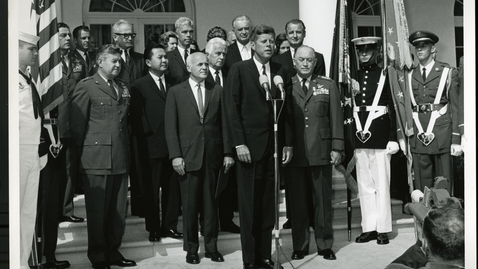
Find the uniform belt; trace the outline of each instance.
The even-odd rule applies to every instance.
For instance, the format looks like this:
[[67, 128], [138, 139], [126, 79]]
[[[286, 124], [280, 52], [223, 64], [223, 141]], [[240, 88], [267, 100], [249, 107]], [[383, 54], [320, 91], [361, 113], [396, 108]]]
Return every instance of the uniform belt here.
[[388, 113], [388, 107], [386, 106], [357, 106], [353, 108], [354, 113], [355, 112], [359, 112], [374, 111], [378, 111], [384, 114], [387, 113]]
[[58, 125], [58, 119], [54, 118], [49, 118], [51, 119], [43, 119], [43, 124]]
[[420, 104], [412, 107], [413, 111], [413, 112], [422, 113], [426, 113], [434, 111], [438, 111], [444, 107], [446, 105], [438, 104], [433, 104], [427, 103], [429, 104]]

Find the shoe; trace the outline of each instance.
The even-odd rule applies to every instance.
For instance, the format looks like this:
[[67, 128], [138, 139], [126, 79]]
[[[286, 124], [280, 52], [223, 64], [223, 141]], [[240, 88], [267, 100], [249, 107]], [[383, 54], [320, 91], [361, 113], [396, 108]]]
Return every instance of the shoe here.
[[257, 269], [258, 267], [253, 263], [243, 263], [243, 268], [246, 269]]
[[221, 225], [221, 231], [226, 232], [234, 233], [235, 234], [239, 234], [240, 232], [240, 227], [235, 224], [235, 223], [232, 222], [226, 225]]
[[149, 241], [152, 242], [157, 242], [161, 240], [161, 237], [159, 232], [150, 232], [149, 237]]
[[[257, 267], [263, 269], [274, 269], [274, 262], [272, 260], [268, 259], [263, 259], [265, 260], [262, 260], [257, 263]], [[281, 269], [284, 269], [282, 268], [284, 267], [280, 266]]]
[[115, 265], [121, 267], [131, 267], [136, 266], [136, 262], [132, 260], [128, 260], [128, 259], [123, 258], [115, 262], [111, 262], [110, 265]]
[[51, 260], [53, 261], [48, 261], [42, 265], [42, 268], [49, 269], [61, 269], [70, 267], [70, 263], [67, 261], [63, 261]]
[[186, 256], [186, 262], [190, 264], [199, 264], [200, 260], [198, 254], [196, 253], [192, 253], [188, 252]]
[[293, 251], [291, 258], [293, 260], [300, 260], [304, 258], [305, 256], [309, 254], [308, 251]]
[[93, 264], [93, 268], [96, 269], [111, 269], [110, 265], [105, 261], [101, 261], [103, 262], [98, 262]]
[[283, 224], [282, 228], [285, 229], [291, 229], [291, 225], [292, 227], [291, 222], [289, 219]]
[[377, 244], [381, 245], [388, 244], [389, 242], [389, 241], [388, 237], [386, 233], [378, 233], [377, 238]]
[[211, 253], [207, 252], [205, 254], [205, 258], [209, 258], [212, 260], [210, 261], [217, 262], [224, 262], [224, 258], [223, 257], [220, 253], [216, 251], [217, 252], [209, 252]]
[[336, 257], [334, 252], [330, 249], [327, 249], [323, 250], [323, 258], [327, 260], [336, 260]]
[[163, 237], [169, 237], [174, 238], [176, 239], [184, 237], [182, 236], [184, 235], [176, 230], [170, 229], [171, 230], [161, 232], [160, 236]]
[[325, 250], [326, 249], [318, 249], [318, 252], [317, 252], [319, 256], [324, 256]]
[[75, 222], [73, 223], [83, 222], [84, 220], [84, 218], [73, 216], [75, 215], [70, 215], [72, 216], [63, 216], [59, 218], [59, 222]]
[[377, 239], [377, 232], [375, 231], [371, 231], [373, 232], [367, 232], [363, 233], [358, 237], [356, 238], [355, 242], [359, 243], [363, 243], [368, 242], [371, 240], [373, 240]]
[[203, 236], [204, 236], [204, 228], [202, 227], [200, 227], [200, 235]]

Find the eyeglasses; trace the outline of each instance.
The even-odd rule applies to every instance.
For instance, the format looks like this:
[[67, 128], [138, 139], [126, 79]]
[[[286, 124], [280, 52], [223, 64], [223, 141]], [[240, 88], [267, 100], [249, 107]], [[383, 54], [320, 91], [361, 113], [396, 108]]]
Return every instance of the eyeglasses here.
[[132, 38], [133, 40], [136, 36], [136, 33], [115, 33], [115, 35], [124, 36], [122, 37], [126, 39], [128, 38]]

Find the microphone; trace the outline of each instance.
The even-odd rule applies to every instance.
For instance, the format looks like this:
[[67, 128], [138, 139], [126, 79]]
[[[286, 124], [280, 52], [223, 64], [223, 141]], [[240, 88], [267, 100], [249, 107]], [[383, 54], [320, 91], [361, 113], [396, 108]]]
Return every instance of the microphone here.
[[269, 84], [268, 77], [265, 75], [261, 75], [259, 78], [260, 85], [262, 86], [266, 93], [266, 100], [271, 100], [270, 86]]
[[277, 87], [278, 87], [281, 93], [281, 99], [284, 100], [285, 100], [285, 93], [283, 81], [282, 77], [278, 75], [276, 75], [275, 77], [274, 75], [273, 81], [276, 86]]

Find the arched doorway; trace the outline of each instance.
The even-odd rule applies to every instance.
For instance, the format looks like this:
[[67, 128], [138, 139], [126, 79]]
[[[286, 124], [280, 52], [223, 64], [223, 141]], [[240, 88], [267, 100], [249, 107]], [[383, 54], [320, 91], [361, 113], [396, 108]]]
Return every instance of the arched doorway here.
[[83, 3], [84, 22], [86, 26], [90, 27], [91, 33], [95, 40], [96, 46], [111, 43], [112, 39], [111, 25], [120, 19], [125, 19], [132, 23], [137, 36], [135, 39], [135, 51], [142, 52], [152, 36], [161, 34], [167, 31], [174, 31], [174, 22], [180, 17], [188, 17], [195, 21], [195, 7], [194, 0], [85, 0]]

